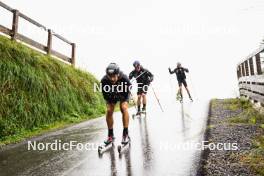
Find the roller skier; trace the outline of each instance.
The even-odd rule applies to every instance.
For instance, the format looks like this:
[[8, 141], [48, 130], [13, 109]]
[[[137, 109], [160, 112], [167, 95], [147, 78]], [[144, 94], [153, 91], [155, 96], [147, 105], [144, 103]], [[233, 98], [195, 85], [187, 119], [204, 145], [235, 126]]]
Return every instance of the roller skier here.
[[[114, 139], [113, 123], [114, 125], [113, 116], [114, 110], [117, 103], [118, 101], [120, 104], [120, 108], [122, 115], [123, 127], [122, 140], [121, 144], [125, 145], [130, 142], [130, 138], [128, 134], [129, 118], [128, 108], [128, 104], [130, 92], [130, 88], [131, 84], [130, 81], [126, 75], [121, 71], [116, 63], [111, 63], [107, 66], [106, 71], [106, 75], [102, 78], [101, 83], [103, 96], [106, 102], [107, 110], [106, 115], [106, 119], [108, 130], [108, 135], [107, 140], [104, 141], [104, 142], [106, 146], [112, 143]], [[118, 85], [123, 87], [122, 91], [118, 91], [117, 87]], [[104, 87], [111, 87], [111, 90], [104, 89]]]
[[[130, 72], [129, 77], [130, 81], [133, 78], [135, 78], [137, 82], [137, 88], [138, 86], [137, 95], [137, 111], [136, 115], [140, 115], [141, 111], [142, 113], [146, 113], [146, 108], [147, 100], [146, 95], [148, 91], [148, 88], [154, 77], [152, 73], [148, 70], [144, 68], [143, 67], [138, 60], [133, 63], [134, 69], [134, 70]], [[143, 104], [142, 110], [141, 108], [141, 104]]]
[[177, 66], [174, 70], [170, 70], [172, 69], [168, 68], [170, 74], [174, 74], [175, 73], [176, 75], [179, 87], [177, 94], [177, 99], [180, 99], [180, 102], [184, 101], [183, 100], [182, 88], [182, 84], [183, 84], [188, 94], [190, 100], [193, 101], [192, 97], [191, 96], [190, 92], [187, 85], [185, 72], [189, 73], [188, 72], [190, 71], [186, 68], [182, 67], [181, 62], [180, 64], [178, 61]]

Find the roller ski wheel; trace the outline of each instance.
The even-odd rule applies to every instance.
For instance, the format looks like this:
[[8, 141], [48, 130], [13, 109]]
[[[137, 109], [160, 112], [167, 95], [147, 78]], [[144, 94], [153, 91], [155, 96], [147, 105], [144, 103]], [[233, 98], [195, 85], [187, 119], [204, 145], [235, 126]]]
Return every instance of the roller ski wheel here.
[[130, 138], [128, 135], [125, 140], [123, 136], [123, 138], [120, 146], [119, 144], [118, 146], [117, 150], [118, 148], [118, 153], [121, 154], [123, 150], [127, 148], [127, 146], [130, 146]]

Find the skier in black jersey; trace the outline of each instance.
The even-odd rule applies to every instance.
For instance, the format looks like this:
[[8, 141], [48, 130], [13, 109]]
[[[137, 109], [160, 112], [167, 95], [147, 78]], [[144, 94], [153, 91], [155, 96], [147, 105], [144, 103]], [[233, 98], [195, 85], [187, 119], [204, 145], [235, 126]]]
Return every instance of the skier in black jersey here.
[[[147, 104], [146, 96], [148, 89], [148, 88], [150, 84], [153, 80], [154, 77], [152, 73], [148, 70], [142, 67], [142, 66], [139, 61], [135, 61], [133, 64], [134, 68], [134, 70], [130, 72], [129, 77], [129, 79], [135, 78], [137, 82], [138, 87], [137, 94], [138, 98], [137, 99], [137, 115], [141, 114], [140, 113], [140, 112], [144, 112], [146, 111], [146, 102]], [[142, 111], [141, 110], [141, 103], [142, 101], [143, 105]]]
[[169, 71], [170, 74], [174, 74], [175, 73], [176, 75], [179, 87], [178, 94], [177, 92], [177, 97], [180, 96], [180, 100], [182, 103], [183, 98], [182, 91], [182, 84], [183, 84], [188, 94], [191, 101], [193, 101], [189, 90], [187, 85], [185, 72], [187, 72], [188, 74], [189, 70], [188, 69], [181, 66], [181, 63], [177, 63], [177, 67], [173, 70], [172, 70], [169, 68], [168, 67]]
[[[128, 133], [129, 120], [128, 105], [130, 90], [131, 83], [127, 76], [121, 71], [116, 63], [110, 63], [106, 69], [106, 75], [103, 77], [101, 81], [102, 89], [103, 96], [105, 100], [107, 105], [106, 120], [108, 128], [108, 137], [106, 141], [104, 142], [106, 145], [112, 143], [114, 138], [113, 125], [113, 115], [116, 103], [120, 101], [120, 109], [122, 114], [123, 126], [123, 133], [122, 144], [127, 144], [130, 140]], [[111, 88], [109, 92], [109, 87]]]

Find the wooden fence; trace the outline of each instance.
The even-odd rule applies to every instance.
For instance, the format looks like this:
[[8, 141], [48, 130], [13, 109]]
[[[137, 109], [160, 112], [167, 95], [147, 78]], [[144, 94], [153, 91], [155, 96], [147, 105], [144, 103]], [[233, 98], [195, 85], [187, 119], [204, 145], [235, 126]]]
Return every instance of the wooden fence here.
[[[52, 55], [69, 63], [73, 65], [74, 66], [75, 65], [76, 45], [76, 44], [69, 41], [63, 37], [55, 33], [50, 29], [47, 29], [46, 27], [32, 19], [15, 9], [13, 9], [7, 5], [0, 1], [0, 7], [1, 7], [9, 11], [13, 14], [12, 29], [10, 29], [0, 24], [0, 32], [10, 36], [12, 40], [18, 40], [23, 42], [42, 51], [43, 51], [49, 55]], [[23, 35], [18, 33], [18, 27], [19, 18], [23, 18], [23, 19], [40, 28], [47, 32], [48, 40], [47, 39], [47, 44], [46, 46]], [[68, 44], [71, 46], [71, 57], [69, 57], [59, 52], [52, 49], [52, 38], [55, 37]]]
[[264, 46], [261, 46], [260, 48], [251, 54], [247, 57], [240, 63], [238, 64], [237, 69], [237, 76], [238, 78], [240, 95], [243, 96], [247, 97], [255, 102], [259, 102], [263, 107], [264, 103]]

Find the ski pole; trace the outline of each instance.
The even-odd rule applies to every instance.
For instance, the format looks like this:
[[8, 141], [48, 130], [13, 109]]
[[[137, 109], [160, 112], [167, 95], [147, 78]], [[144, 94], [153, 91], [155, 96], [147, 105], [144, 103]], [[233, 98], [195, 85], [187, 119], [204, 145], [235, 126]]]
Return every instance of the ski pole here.
[[192, 77], [189, 73], [190, 77], [189, 75], [189, 80], [190, 80], [193, 92], [194, 96], [197, 97], [196, 89], [193, 81], [192, 82]]
[[[173, 92], [174, 88], [174, 87], [172, 83], [172, 80], [171, 75], [174, 74], [170, 72], [170, 84], [171, 90], [172, 101], [174, 100], [173, 96], [174, 98], [174, 92], [173, 94], [174, 90]], [[178, 94], [178, 92], [176, 95], [176, 99]], [[169, 71], [170, 71], [170, 67], [169, 66]]]
[[[137, 80], [137, 78], [141, 77], [143, 74], [147, 72], [148, 71], [145, 71], [139, 75], [131, 81], [130, 80], [131, 84], [136, 80]], [[137, 112], [137, 106], [136, 108], [137, 104], [136, 105], [135, 101], [131, 92], [130, 91], [130, 96], [132, 96], [132, 101]]]
[[164, 112], [164, 111], [158, 98], [152, 85], [151, 83], [151, 87], [154, 93], [156, 99], [160, 107], [162, 112]]
[[130, 82], [132, 83], [140, 77], [145, 73], [148, 71], [145, 71], [139, 75]]

